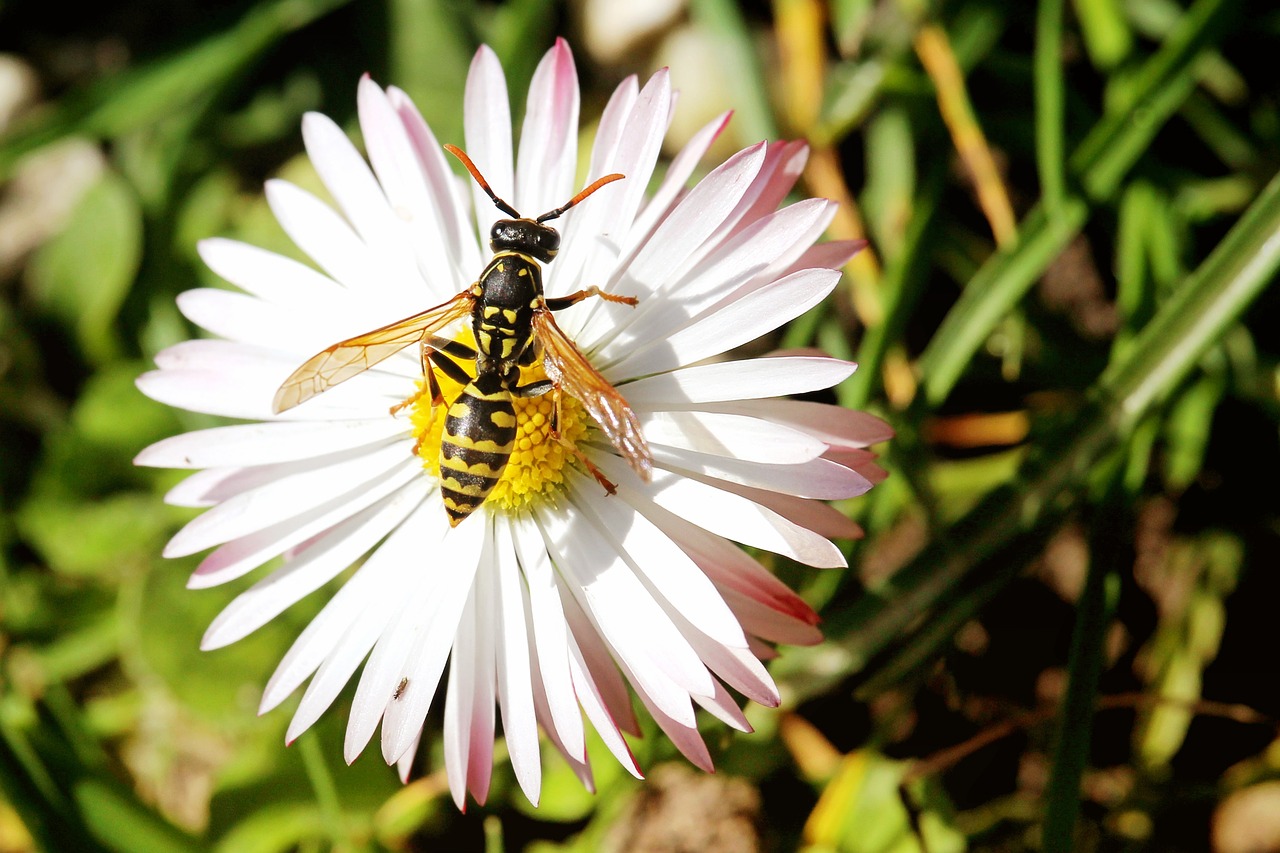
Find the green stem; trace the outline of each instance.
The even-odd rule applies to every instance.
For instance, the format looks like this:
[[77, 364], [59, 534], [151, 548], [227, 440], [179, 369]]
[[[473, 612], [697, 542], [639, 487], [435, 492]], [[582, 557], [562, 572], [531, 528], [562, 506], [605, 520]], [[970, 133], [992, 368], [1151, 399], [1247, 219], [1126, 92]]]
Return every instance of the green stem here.
[[314, 792], [317, 804], [328, 828], [328, 833], [335, 848], [342, 848], [346, 836], [340, 800], [336, 786], [318, 742], [320, 737], [312, 731], [299, 738], [297, 742], [306, 774]]
[[[1078, 607], [1069, 660], [1067, 693], [1064, 699], [1050, 778], [1046, 792], [1046, 809], [1043, 827], [1043, 850], [1047, 853], [1067, 853], [1074, 849], [1074, 831], [1079, 809], [1079, 790], [1089, 754], [1098, 683], [1103, 667], [1106, 630], [1114, 611], [1118, 593], [1119, 578], [1104, 546], [1095, 548]], [[1104, 529], [1114, 526], [1103, 522]]]

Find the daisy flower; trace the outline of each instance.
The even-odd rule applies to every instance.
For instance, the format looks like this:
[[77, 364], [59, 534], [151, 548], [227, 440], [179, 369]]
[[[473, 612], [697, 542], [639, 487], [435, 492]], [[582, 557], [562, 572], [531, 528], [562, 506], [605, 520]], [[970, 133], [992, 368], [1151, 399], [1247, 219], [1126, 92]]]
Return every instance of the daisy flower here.
[[[272, 409], [277, 389], [309, 358], [328, 347], [456, 298], [474, 285], [490, 257], [489, 228], [501, 215], [476, 181], [460, 178], [406, 94], [362, 79], [357, 102], [368, 161], [329, 118], [312, 113], [303, 120], [305, 149], [339, 210], [283, 180], [269, 181], [265, 194], [278, 220], [316, 268], [242, 243], [210, 238], [198, 247], [208, 267], [241, 290], [200, 289], [179, 296], [182, 313], [212, 335], [166, 349], [138, 383], [144, 394], [175, 407], [248, 421], [171, 437], [141, 452], [141, 465], [197, 469], [165, 498], [175, 505], [207, 508], [173, 537], [164, 554], [179, 557], [211, 549], [189, 580], [194, 589], [227, 583], [270, 563], [270, 573], [234, 599], [207, 630], [202, 648], [215, 649], [241, 639], [354, 565], [354, 569], [289, 650], [263, 692], [264, 714], [307, 685], [287, 731], [290, 742], [314, 723], [359, 671], [345, 738], [345, 758], [353, 762], [380, 728], [381, 755], [407, 778], [432, 702], [442, 706], [444, 763], [455, 802], [487, 797], [498, 714], [514, 773], [530, 801], [538, 802], [541, 779], [539, 728], [590, 788], [587, 723], [629, 772], [641, 775], [623, 734], [639, 734], [633, 695], [689, 760], [710, 771], [711, 757], [696, 728], [695, 705], [742, 732], [751, 730], [734, 695], [776, 707], [779, 693], [763, 664], [776, 644], [818, 642], [817, 614], [738, 545], [771, 552], [817, 568], [846, 565], [831, 537], [858, 536], [857, 526], [824, 502], [865, 493], [882, 474], [866, 447], [890, 436], [878, 418], [828, 405], [783, 398], [830, 387], [850, 375], [855, 365], [808, 351], [729, 361], [717, 358], [801, 315], [830, 293], [856, 244], [815, 242], [832, 219], [835, 203], [817, 198], [780, 208], [806, 161], [803, 142], [761, 143], [735, 154], [690, 188], [691, 174], [729, 117], [719, 117], [690, 140], [648, 194], [675, 100], [666, 71], [621, 83], [603, 111], [584, 182], [578, 181], [579, 93], [571, 50], [561, 40], [545, 55], [532, 81], [516, 150], [503, 72], [492, 50], [481, 48], [472, 63], [465, 94], [465, 150], [497, 194], [526, 215], [555, 210], [597, 177], [624, 174], [556, 219], [561, 251], [542, 268], [548, 300], [595, 286], [608, 295], [637, 297], [635, 306], [592, 297], [557, 312], [555, 321], [630, 406], [653, 458], [649, 477], [636, 474], [588, 412], [589, 402], [561, 395], [557, 419], [554, 393], [515, 398], [514, 448], [498, 485], [476, 510], [453, 527], [441, 496], [440, 461], [446, 411], [467, 380], [435, 369], [444, 406], [434, 405], [419, 346], [410, 346], [281, 414]], [[475, 345], [467, 322], [436, 332], [461, 348]], [[539, 359], [522, 368], [521, 383], [545, 382], [548, 366]]]

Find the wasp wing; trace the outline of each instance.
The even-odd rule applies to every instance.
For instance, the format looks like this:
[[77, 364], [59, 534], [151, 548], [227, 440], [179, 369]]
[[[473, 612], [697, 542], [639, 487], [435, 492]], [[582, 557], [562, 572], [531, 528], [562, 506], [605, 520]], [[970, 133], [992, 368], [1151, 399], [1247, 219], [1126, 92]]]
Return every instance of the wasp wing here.
[[622, 454], [634, 470], [646, 481], [650, 479], [653, 463], [651, 452], [641, 430], [637, 416], [618, 390], [593, 367], [558, 326], [549, 310], [534, 311], [533, 328], [543, 352], [545, 370], [550, 378], [571, 396], [577, 399], [603, 430], [611, 442]]
[[450, 323], [468, 316], [471, 312], [475, 298], [469, 289], [440, 305], [367, 333], [334, 344], [311, 358], [296, 370], [279, 388], [273, 400], [273, 412], [281, 413], [324, 391], [365, 371], [410, 345], [419, 342]]

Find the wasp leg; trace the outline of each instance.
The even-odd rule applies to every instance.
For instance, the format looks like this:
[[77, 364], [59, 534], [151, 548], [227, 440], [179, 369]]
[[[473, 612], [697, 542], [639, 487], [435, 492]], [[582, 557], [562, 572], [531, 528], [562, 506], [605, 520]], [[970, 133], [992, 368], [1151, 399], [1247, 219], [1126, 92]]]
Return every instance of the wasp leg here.
[[529, 344], [520, 355], [518, 359], [518, 364], [523, 367], [527, 367], [532, 365], [542, 356], [542, 349], [535, 335], [530, 340]]
[[[474, 360], [478, 352], [474, 348], [462, 342], [432, 336], [423, 346], [424, 368], [428, 361], [456, 383], [465, 386], [471, 382], [471, 378], [461, 366], [457, 360]], [[444, 405], [445, 401], [433, 374], [428, 378], [433, 387], [432, 406]]]
[[476, 350], [463, 342], [436, 337], [432, 337], [421, 344], [421, 361], [423, 374], [427, 381], [427, 389], [419, 390], [405, 400], [390, 408], [390, 412], [393, 416], [405, 408], [417, 402], [426, 393], [430, 392], [432, 407], [439, 406], [445, 403], [435, 372], [436, 368], [440, 369], [444, 374], [465, 387], [472, 379], [454, 359], [474, 359]]
[[562, 310], [584, 299], [595, 296], [607, 301], [634, 306], [638, 304], [637, 296], [620, 296], [603, 292], [596, 285], [591, 287], [565, 296], [545, 299], [545, 303], [548, 309], [552, 311]]
[[530, 398], [540, 396], [554, 389], [556, 385], [550, 380], [541, 380], [522, 386], [516, 387], [511, 390], [512, 395], [521, 398]]
[[[552, 438], [574, 454], [587, 470], [606, 491], [610, 495], [616, 494], [616, 485], [609, 480], [605, 476], [574, 443], [563, 437], [558, 428], [561, 419], [562, 391], [560, 387], [548, 381], [531, 384], [525, 387], [548, 385], [537, 393], [551, 392], [553, 401], [553, 411], [550, 434]], [[530, 394], [526, 396], [534, 396], [537, 394]]]

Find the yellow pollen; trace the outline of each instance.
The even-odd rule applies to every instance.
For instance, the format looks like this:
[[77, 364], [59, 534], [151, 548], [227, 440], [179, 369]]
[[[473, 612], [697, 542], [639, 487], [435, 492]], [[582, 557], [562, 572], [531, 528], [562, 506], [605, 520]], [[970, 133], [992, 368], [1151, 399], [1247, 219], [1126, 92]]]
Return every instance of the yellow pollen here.
[[[571, 463], [578, 464], [572, 449], [551, 438], [551, 425], [554, 418], [553, 394], [549, 392], [536, 397], [513, 397], [516, 434], [512, 453], [499, 481], [485, 502], [507, 510], [516, 510], [542, 499], [552, 500], [564, 487], [566, 466]], [[418, 383], [418, 393], [410, 405], [410, 423], [415, 442], [414, 448], [425, 470], [436, 478], [440, 477], [440, 450], [447, 411], [464, 387], [436, 369], [435, 374], [446, 404], [441, 407], [433, 407], [425, 378]], [[566, 395], [561, 398], [560, 435], [573, 446], [586, 439], [591, 421], [577, 400]], [[521, 369], [521, 386], [547, 379], [542, 363]], [[474, 374], [474, 361], [458, 360], [469, 374]], [[469, 329], [456, 337], [471, 344]]]

